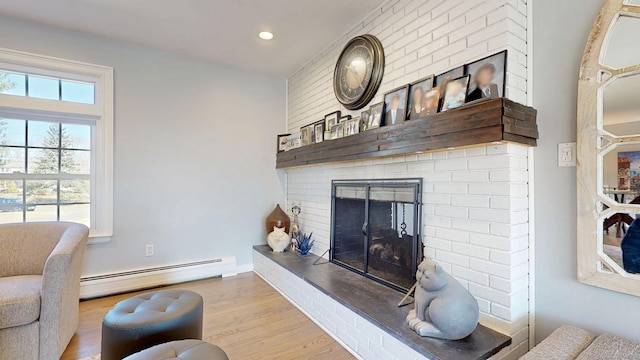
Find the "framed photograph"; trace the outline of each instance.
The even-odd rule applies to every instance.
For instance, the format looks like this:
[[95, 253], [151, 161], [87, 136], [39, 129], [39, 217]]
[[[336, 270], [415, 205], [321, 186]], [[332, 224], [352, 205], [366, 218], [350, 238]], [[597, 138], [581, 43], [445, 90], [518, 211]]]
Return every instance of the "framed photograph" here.
[[339, 138], [338, 133], [339, 128], [339, 124], [336, 124], [332, 126], [330, 132], [330, 139], [332, 140], [337, 139]]
[[360, 119], [361, 118], [357, 117], [344, 122], [344, 137], [354, 135], [359, 133], [360, 125]]
[[367, 127], [370, 121], [370, 110], [366, 110], [361, 112], [360, 123], [360, 131], [366, 131], [367, 129]]
[[423, 106], [423, 110], [420, 117], [425, 117], [433, 115], [438, 113], [439, 107], [439, 102], [441, 95], [440, 87], [437, 86], [425, 92], [425, 96]]
[[369, 120], [367, 126], [367, 130], [378, 128], [383, 125], [382, 121], [383, 119], [383, 115], [384, 103], [379, 103], [374, 105], [370, 106], [369, 112], [370, 112]]
[[292, 134], [279, 134], [281, 135], [277, 135], [277, 152], [279, 153], [285, 151], [287, 147], [288, 137]]
[[341, 117], [339, 123], [348, 121], [352, 118], [351, 115], [346, 115]]
[[314, 128], [314, 142], [316, 143], [320, 143], [324, 141], [324, 129], [325, 123], [323, 119], [322, 121], [315, 123]]
[[499, 53], [491, 55], [487, 57], [466, 65], [465, 74], [471, 75], [471, 82], [468, 91], [467, 101], [473, 101], [485, 98], [493, 98], [504, 97], [505, 92], [505, 88], [507, 53], [507, 49]]
[[445, 111], [457, 108], [465, 104], [470, 77], [471, 76], [467, 75], [462, 77], [448, 81], [447, 82], [444, 87], [443, 101], [442, 102], [440, 111]]
[[291, 150], [294, 149], [301, 147], [301, 144], [300, 133], [296, 133], [288, 136], [288, 139], [285, 151]]
[[343, 138], [344, 136], [344, 122], [342, 122], [337, 124], [337, 138]]
[[460, 66], [460, 67], [450, 70], [435, 77], [435, 85], [438, 86], [444, 85], [445, 81], [456, 79], [462, 77], [466, 74], [465, 71], [465, 66]]
[[384, 112], [383, 122], [385, 126], [400, 124], [404, 122], [406, 118], [406, 109], [409, 85], [407, 85], [397, 88], [386, 93], [384, 97]]
[[337, 111], [332, 113], [325, 115], [325, 129], [331, 130], [332, 126], [338, 124], [339, 121], [341, 116], [341, 111]]
[[306, 126], [301, 128], [300, 133], [301, 144], [302, 146], [306, 146], [312, 144], [314, 139], [313, 138], [313, 130], [314, 126], [312, 125], [308, 125]]
[[432, 75], [415, 82], [409, 85], [409, 93], [407, 117], [406, 120], [413, 120], [423, 118], [430, 115], [426, 113], [426, 95], [433, 87], [434, 79], [434, 75]]

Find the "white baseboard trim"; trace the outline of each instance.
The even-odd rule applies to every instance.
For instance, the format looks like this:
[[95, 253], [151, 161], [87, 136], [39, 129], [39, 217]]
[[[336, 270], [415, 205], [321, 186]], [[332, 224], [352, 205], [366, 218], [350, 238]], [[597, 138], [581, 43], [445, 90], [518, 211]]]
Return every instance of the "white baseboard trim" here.
[[83, 277], [80, 283], [80, 299], [87, 299], [160, 286], [221, 276], [226, 277], [236, 275], [240, 272], [246, 272], [247, 265], [243, 265], [240, 270], [237, 265], [235, 255], [220, 258], [183, 264], [177, 264], [152, 268], [142, 269], [103, 275]]

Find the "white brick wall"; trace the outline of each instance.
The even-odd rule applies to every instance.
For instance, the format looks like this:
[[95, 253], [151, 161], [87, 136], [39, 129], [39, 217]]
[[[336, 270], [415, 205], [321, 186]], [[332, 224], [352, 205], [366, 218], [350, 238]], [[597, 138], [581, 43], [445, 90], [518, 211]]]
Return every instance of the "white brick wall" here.
[[[287, 171], [288, 208], [298, 202], [302, 208], [300, 219], [304, 231], [313, 231], [316, 242], [315, 253], [320, 254], [328, 248], [330, 235], [330, 180], [418, 177], [424, 178], [423, 235], [426, 255], [436, 259], [477, 297], [480, 306], [482, 324], [514, 337], [513, 345], [501, 352], [497, 358], [515, 359], [528, 350], [528, 182], [527, 148], [513, 143], [427, 153], [398, 157], [300, 168]], [[333, 93], [332, 83], [333, 69], [340, 51], [349, 38], [361, 34], [370, 33], [377, 36], [384, 45], [386, 56], [385, 75], [380, 89], [372, 103], [379, 103], [386, 91], [432, 74], [438, 74], [504, 49], [508, 49], [507, 98], [526, 104], [527, 74], [527, 19], [526, 0], [387, 0], [346, 34], [337, 40], [308, 64], [289, 78], [288, 101], [288, 126], [290, 132], [298, 132], [300, 127], [321, 119], [328, 113], [338, 110], [359, 117], [360, 111], [350, 112], [340, 106]]]
[[381, 6], [359, 22], [351, 31], [338, 39], [304, 67], [289, 77], [288, 102], [288, 127], [290, 132], [298, 132], [300, 127], [322, 119], [327, 114], [336, 110], [359, 117], [361, 110], [349, 111], [340, 105], [333, 93], [332, 77], [335, 64], [342, 48], [351, 37], [367, 33], [377, 36], [384, 46], [386, 57], [385, 74], [379, 91], [371, 104], [381, 102], [385, 92], [432, 74], [436, 75], [504, 49], [508, 49], [507, 76], [507, 98], [525, 104], [527, 87], [526, 0], [387, 0]]
[[[288, 208], [300, 203], [302, 210], [299, 219], [304, 232], [313, 232], [316, 243], [313, 253], [320, 254], [328, 249], [330, 241], [331, 180], [348, 179], [422, 177], [424, 182], [423, 197], [423, 239], [425, 246], [425, 255], [434, 258], [478, 299], [481, 310], [481, 323], [510, 336], [528, 334], [528, 258], [527, 177], [521, 175], [527, 172], [526, 147], [515, 144], [501, 144], [407, 156], [292, 169], [287, 171], [287, 184]], [[508, 358], [516, 358], [528, 349], [527, 336], [509, 348], [514, 351]], [[467, 177], [472, 168], [491, 162], [495, 167], [480, 172], [487, 176]], [[493, 172], [501, 175], [492, 177]]]

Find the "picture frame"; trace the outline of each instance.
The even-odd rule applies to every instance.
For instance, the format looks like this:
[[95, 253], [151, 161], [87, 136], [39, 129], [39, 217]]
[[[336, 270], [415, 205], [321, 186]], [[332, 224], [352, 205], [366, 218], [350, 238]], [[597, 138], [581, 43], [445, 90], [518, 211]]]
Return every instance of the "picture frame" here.
[[[466, 65], [465, 65], [458, 67], [441, 74], [437, 75], [435, 78], [435, 86], [443, 86], [447, 80], [450, 80], [457, 79], [466, 75], [465, 71], [466, 69]], [[443, 92], [442, 89], [441, 92]]]
[[341, 117], [339, 122], [342, 123], [340, 122], [345, 122], [351, 120], [352, 116], [350, 115], [346, 115]]
[[[426, 104], [426, 93], [434, 88], [434, 74], [426, 77], [409, 84], [409, 88], [406, 118], [406, 120], [414, 120], [423, 118], [429, 115], [428, 110], [425, 106]], [[437, 111], [437, 104], [436, 106], [436, 113]]]
[[320, 121], [316, 122], [314, 125], [314, 143], [320, 143], [324, 141], [325, 123], [324, 119]]
[[380, 127], [384, 125], [383, 118], [384, 102], [382, 102], [377, 104], [371, 105], [369, 110], [370, 114], [369, 121], [367, 125], [367, 130], [375, 129]]
[[442, 97], [442, 101], [440, 105], [440, 112], [442, 112], [454, 109], [460, 107], [464, 105], [466, 101], [468, 88], [470, 79], [470, 75], [466, 75], [459, 78], [448, 81], [445, 83]]
[[342, 122], [337, 124], [337, 138], [343, 138], [344, 136], [344, 122]]
[[344, 122], [344, 137], [355, 135], [359, 133], [360, 127], [360, 117], [356, 117]]
[[293, 150], [302, 146], [301, 144], [300, 133], [293, 133], [295, 134], [290, 134], [287, 139], [288, 139], [285, 151]]
[[339, 127], [338, 125], [340, 124], [336, 124], [332, 126], [330, 132], [330, 139], [333, 140], [337, 139], [339, 138], [338, 133]]
[[507, 51], [507, 50], [493, 54], [473, 62], [465, 65], [465, 73], [471, 76], [467, 97], [468, 102], [477, 100], [504, 97], [506, 92]]
[[288, 139], [288, 137], [292, 134], [288, 133], [287, 134], [283, 134], [277, 135], [277, 153], [283, 152], [286, 151]]
[[370, 120], [370, 114], [371, 114], [369, 109], [368, 109], [361, 112], [360, 123], [360, 131], [362, 132], [368, 130], [367, 126]]
[[325, 129], [331, 129], [333, 125], [335, 125], [339, 123], [341, 116], [341, 111], [337, 111], [332, 113], [325, 115], [324, 122], [325, 120]]
[[313, 124], [302, 127], [301, 128], [300, 133], [301, 145], [303, 146], [307, 146], [313, 143]]
[[384, 98], [384, 113], [382, 122], [387, 126], [395, 125], [403, 123], [406, 119], [407, 99], [408, 98], [409, 84], [402, 86], [385, 93]]
[[424, 108], [421, 116], [423, 115], [427, 117], [438, 113], [439, 109], [441, 95], [441, 88], [438, 86], [436, 86], [426, 92], [424, 102]]

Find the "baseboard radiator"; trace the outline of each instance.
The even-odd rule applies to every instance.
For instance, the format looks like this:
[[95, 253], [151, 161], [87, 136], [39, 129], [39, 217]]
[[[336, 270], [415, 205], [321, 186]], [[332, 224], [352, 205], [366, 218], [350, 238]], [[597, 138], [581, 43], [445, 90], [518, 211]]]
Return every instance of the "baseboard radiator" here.
[[155, 287], [214, 277], [224, 277], [237, 275], [238, 269], [235, 256], [229, 256], [201, 261], [142, 269], [92, 276], [82, 277], [80, 283], [80, 299], [87, 299]]

